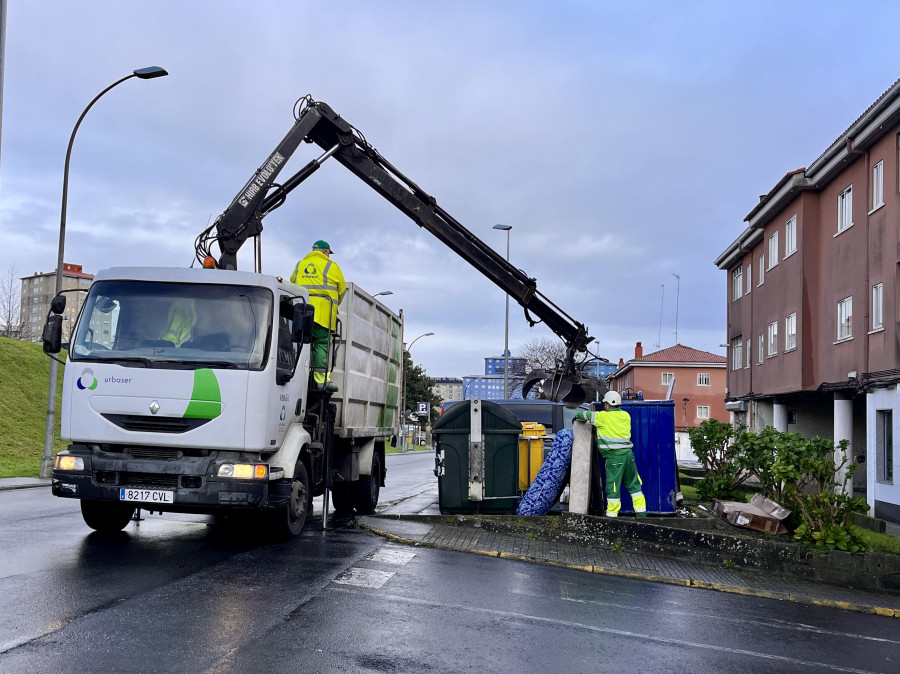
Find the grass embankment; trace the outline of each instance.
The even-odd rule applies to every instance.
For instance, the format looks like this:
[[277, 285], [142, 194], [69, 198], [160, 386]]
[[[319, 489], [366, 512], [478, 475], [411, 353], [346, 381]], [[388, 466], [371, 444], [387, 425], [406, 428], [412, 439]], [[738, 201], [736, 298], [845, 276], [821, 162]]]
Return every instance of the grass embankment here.
[[[0, 337], [0, 477], [33, 477], [39, 474], [45, 434], [50, 360], [43, 352], [40, 344], [26, 342]], [[59, 417], [57, 413], [55, 436], [55, 452], [63, 449], [65, 444], [59, 437]], [[58, 381], [57, 410], [61, 399], [62, 367]]]

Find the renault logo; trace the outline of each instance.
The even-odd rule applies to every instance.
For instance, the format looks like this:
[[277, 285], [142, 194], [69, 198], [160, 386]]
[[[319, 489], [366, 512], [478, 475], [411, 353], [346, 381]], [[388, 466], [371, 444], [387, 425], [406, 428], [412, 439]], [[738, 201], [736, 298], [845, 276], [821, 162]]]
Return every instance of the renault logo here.
[[154, 400], [150, 403], [149, 408], [151, 414], [156, 415], [158, 412], [160, 408], [158, 401]]

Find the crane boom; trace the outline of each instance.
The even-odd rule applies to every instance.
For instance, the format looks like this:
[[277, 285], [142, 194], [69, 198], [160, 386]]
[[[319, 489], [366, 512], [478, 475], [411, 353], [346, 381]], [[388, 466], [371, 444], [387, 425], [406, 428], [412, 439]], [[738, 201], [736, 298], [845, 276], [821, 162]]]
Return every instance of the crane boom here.
[[[217, 241], [221, 253], [215, 265], [220, 268], [236, 269], [238, 251], [247, 239], [261, 235], [263, 217], [284, 202], [287, 195], [316, 171], [325, 160], [332, 157], [421, 227], [427, 230], [521, 305], [529, 325], [544, 322], [566, 344], [566, 357], [556, 370], [538, 371], [526, 381], [523, 396], [539, 380], [544, 381], [543, 392], [547, 398], [578, 404], [585, 399], [581, 384], [588, 383], [598, 389], [605, 386], [600, 381], [581, 373], [575, 365], [575, 353], [586, 353], [592, 338], [583, 324], [575, 320], [538, 290], [536, 280], [515, 267], [438, 205], [436, 199], [399, 171], [372, 146], [359, 131], [334, 112], [330, 106], [306, 96], [295, 106], [295, 122], [283, 139], [214, 223], [198, 237], [196, 245], [198, 260], [211, 258], [210, 242]], [[282, 184], [275, 183], [280, 171], [301, 142], [313, 143], [325, 152], [319, 157], [312, 160]]]

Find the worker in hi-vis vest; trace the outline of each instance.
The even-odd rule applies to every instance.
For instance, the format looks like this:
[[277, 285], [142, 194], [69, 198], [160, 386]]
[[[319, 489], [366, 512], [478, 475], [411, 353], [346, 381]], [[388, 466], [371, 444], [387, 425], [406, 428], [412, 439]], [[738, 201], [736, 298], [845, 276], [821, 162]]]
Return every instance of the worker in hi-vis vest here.
[[171, 342], [175, 347], [179, 347], [191, 337], [192, 330], [197, 320], [197, 316], [194, 299], [190, 298], [180, 298], [174, 300], [170, 306], [168, 314], [166, 326], [160, 335], [159, 340]]
[[604, 395], [602, 403], [603, 411], [594, 412], [580, 411], [576, 414], [576, 419], [591, 422], [595, 428], [597, 445], [600, 455], [605, 460], [607, 509], [605, 514], [609, 517], [617, 517], [621, 507], [621, 490], [623, 486], [630, 494], [635, 513], [639, 517], [646, 517], [646, 500], [642, 492], [642, 483], [636, 467], [631, 438], [631, 419], [629, 414], [621, 408], [621, 395], [615, 391], [609, 391]]
[[310, 303], [314, 309], [314, 322], [311, 347], [311, 363], [315, 384], [318, 389], [334, 394], [338, 387], [330, 382], [330, 374], [327, 370], [328, 352], [332, 333], [336, 328], [338, 309], [346, 289], [345, 281], [340, 266], [329, 258], [333, 251], [327, 241], [319, 240], [313, 244], [312, 251], [298, 262], [290, 278], [291, 282], [304, 287], [308, 290]]

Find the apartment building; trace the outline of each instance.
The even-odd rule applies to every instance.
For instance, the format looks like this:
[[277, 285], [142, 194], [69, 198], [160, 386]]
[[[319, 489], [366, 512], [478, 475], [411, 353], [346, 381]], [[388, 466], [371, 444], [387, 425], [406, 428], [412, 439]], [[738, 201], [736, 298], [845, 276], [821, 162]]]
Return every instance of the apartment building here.
[[444, 402], [451, 400], [458, 400], [462, 399], [463, 386], [463, 382], [461, 378], [447, 377], [438, 377], [434, 379], [435, 383], [431, 390]]
[[[42, 273], [35, 272], [32, 276], [21, 277], [20, 306], [20, 314], [24, 323], [24, 331], [22, 337], [24, 341], [40, 342], [42, 338], [42, 330], [47, 317], [51, 301], [55, 295], [56, 283], [56, 270]], [[68, 342], [72, 329], [86, 297], [86, 292], [67, 292], [67, 307], [63, 315], [63, 343]], [[83, 272], [81, 265], [64, 263], [62, 290], [89, 289], [94, 275]]]
[[645, 400], [673, 400], [675, 404], [674, 410], [676, 455], [679, 461], [696, 461], [687, 433], [688, 429], [699, 426], [703, 421], [711, 418], [725, 422], [729, 422], [729, 413], [726, 409], [725, 398], [727, 358], [680, 344], [644, 355], [641, 342], [636, 342], [634, 358], [626, 362], [620, 358], [618, 369], [609, 378], [610, 389], [620, 392], [624, 398], [641, 398]]
[[860, 464], [852, 483], [853, 492], [866, 497], [874, 516], [900, 523], [900, 457], [895, 448], [900, 412], [900, 127], [900, 83], [899, 79], [808, 167], [787, 172], [745, 217], [746, 228], [714, 262], [727, 274], [727, 326], [730, 356], [727, 379], [727, 408], [754, 431], [767, 427], [850, 442], [849, 457]]

